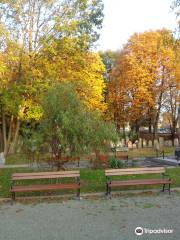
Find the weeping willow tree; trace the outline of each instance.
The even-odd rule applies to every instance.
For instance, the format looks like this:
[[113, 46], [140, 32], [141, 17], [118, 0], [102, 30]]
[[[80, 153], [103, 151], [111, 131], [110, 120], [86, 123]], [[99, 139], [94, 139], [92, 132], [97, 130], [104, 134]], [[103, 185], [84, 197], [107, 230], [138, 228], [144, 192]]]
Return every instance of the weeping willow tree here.
[[117, 140], [117, 136], [115, 126], [109, 122], [104, 122], [98, 112], [94, 111], [94, 112], [88, 110], [87, 106], [82, 102], [73, 85], [65, 83], [57, 85], [48, 90], [48, 91], [44, 97], [42, 104], [44, 112], [43, 114], [43, 118], [40, 124], [40, 131], [42, 135], [43, 143], [48, 143], [51, 147], [53, 154], [57, 161], [59, 161], [59, 167], [63, 163], [62, 158], [62, 154], [79, 155], [84, 153], [88, 153], [95, 150], [105, 149], [111, 141], [115, 142]]

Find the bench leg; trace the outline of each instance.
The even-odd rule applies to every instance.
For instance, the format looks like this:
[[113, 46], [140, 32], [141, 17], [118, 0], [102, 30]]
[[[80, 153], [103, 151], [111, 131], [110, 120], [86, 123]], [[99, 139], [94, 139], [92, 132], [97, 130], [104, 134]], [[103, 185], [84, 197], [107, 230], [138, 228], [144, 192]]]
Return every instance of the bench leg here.
[[111, 187], [108, 186], [109, 188], [108, 194], [110, 197], [111, 200]]
[[169, 184], [169, 189], [168, 187], [169, 194], [170, 196], [171, 191], [170, 190], [171, 184]]
[[109, 196], [111, 199], [111, 188], [107, 182], [106, 189], [106, 196]]
[[77, 198], [80, 199], [80, 188], [78, 188], [77, 191]]
[[171, 190], [170, 192], [171, 184], [169, 182], [168, 187], [169, 188], [165, 189], [165, 186], [167, 185], [163, 184], [163, 187], [162, 192], [165, 192], [165, 190], [169, 190], [168, 191], [170, 196]]
[[15, 201], [15, 192], [13, 192], [11, 193], [12, 197], [12, 203], [16, 202]]
[[106, 194], [104, 195], [108, 196], [109, 192], [109, 187], [107, 182], [106, 187]]

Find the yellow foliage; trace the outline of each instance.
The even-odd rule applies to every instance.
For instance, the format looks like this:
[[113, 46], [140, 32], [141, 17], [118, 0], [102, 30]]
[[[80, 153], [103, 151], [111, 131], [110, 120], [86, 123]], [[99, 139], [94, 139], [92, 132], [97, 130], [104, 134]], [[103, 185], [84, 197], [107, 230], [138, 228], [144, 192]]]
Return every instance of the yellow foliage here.
[[[95, 53], [89, 52], [80, 51], [76, 46], [76, 40], [68, 39], [63, 40], [63, 44], [55, 42], [51, 47], [49, 46], [42, 56], [40, 65], [43, 70], [44, 78], [50, 80], [51, 84], [57, 81], [65, 81], [74, 83], [76, 85], [77, 91], [82, 99], [91, 110], [97, 110], [103, 113], [106, 109], [106, 105], [104, 102], [104, 98], [103, 94], [105, 86], [103, 78], [103, 73], [105, 72], [105, 68], [99, 55]], [[49, 55], [52, 57], [47, 57]]]
[[43, 114], [43, 110], [41, 106], [37, 104], [35, 104], [32, 100], [28, 99], [29, 100], [25, 100], [21, 103], [23, 104], [19, 107], [19, 111], [18, 113], [19, 119], [29, 121], [33, 120], [38, 121], [42, 118]]

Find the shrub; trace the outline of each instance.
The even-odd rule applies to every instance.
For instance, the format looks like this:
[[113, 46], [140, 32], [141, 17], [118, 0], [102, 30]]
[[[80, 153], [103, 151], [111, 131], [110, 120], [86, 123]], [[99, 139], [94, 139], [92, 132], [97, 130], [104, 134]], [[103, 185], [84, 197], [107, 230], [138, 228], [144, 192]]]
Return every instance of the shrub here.
[[122, 161], [117, 159], [113, 157], [113, 158], [110, 159], [109, 164], [111, 168], [123, 168], [125, 165], [123, 161], [122, 163]]

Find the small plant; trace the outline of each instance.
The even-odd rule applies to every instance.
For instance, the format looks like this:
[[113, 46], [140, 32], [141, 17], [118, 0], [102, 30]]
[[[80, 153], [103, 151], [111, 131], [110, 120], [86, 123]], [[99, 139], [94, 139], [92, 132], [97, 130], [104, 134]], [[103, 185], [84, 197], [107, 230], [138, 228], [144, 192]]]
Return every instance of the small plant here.
[[110, 159], [109, 164], [111, 168], [123, 168], [125, 165], [123, 161], [122, 163], [122, 161], [117, 159], [113, 157], [113, 158]]

